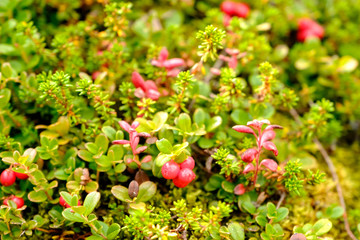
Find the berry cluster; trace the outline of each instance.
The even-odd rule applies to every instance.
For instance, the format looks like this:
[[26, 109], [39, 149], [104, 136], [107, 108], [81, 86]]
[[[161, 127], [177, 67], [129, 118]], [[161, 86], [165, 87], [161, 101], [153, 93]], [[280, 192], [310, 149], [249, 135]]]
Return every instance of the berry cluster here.
[[17, 206], [17, 208], [20, 208], [24, 206], [24, 202], [23, 198], [12, 195], [12, 196], [6, 198], [3, 202], [4, 205], [8, 206], [8, 201], [10, 200], [14, 202]]
[[221, 5], [221, 11], [225, 13], [224, 20], [224, 25], [227, 26], [229, 25], [231, 18], [235, 16], [241, 18], [246, 18], [248, 15], [250, 11], [250, 10], [249, 6], [243, 3], [236, 2], [230, 1], [224, 1]]
[[186, 187], [190, 182], [194, 180], [196, 176], [194, 172], [191, 170], [193, 169], [195, 165], [195, 161], [192, 157], [188, 157], [185, 161], [180, 164], [179, 164], [172, 160], [168, 162], [165, 163], [162, 167], [161, 172], [164, 178], [167, 179], [172, 179], [175, 186], [182, 188]]
[[313, 20], [308, 18], [301, 18], [300, 20], [299, 18], [298, 25], [297, 40], [301, 42], [303, 42], [307, 39], [311, 38], [315, 38], [322, 39], [324, 36], [324, 31], [323, 27]]
[[26, 180], [28, 177], [28, 175], [23, 173], [15, 172], [13, 170], [9, 169], [5, 169], [1, 174], [0, 177], [0, 183], [4, 186], [10, 186], [14, 184], [16, 180], [16, 178], [23, 180]]

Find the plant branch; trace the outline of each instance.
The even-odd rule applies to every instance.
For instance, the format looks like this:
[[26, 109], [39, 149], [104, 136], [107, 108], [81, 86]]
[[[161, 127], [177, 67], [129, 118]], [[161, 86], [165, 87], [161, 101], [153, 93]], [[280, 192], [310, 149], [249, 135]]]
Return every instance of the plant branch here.
[[[336, 185], [336, 189], [338, 194], [339, 200], [341, 205], [344, 210], [344, 212], [343, 216], [345, 229], [350, 238], [354, 240], [358, 240], [357, 239], [351, 230], [350, 227], [348, 220], [346, 209], [346, 204], [343, 195], [342, 187], [341, 187], [338, 176], [336, 172], [335, 167], [329, 155], [321, 143], [318, 139], [319, 138], [313, 137], [313, 141], [323, 157], [329, 169], [332, 176], [332, 178]], [[295, 109], [290, 109], [290, 113], [298, 124], [302, 125], [299, 115]]]

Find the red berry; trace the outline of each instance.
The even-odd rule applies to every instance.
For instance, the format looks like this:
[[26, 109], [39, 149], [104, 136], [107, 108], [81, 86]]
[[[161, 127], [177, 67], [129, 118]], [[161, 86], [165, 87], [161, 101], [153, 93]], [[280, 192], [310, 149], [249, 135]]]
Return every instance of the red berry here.
[[180, 181], [185, 183], [187, 184], [194, 180], [196, 176], [194, 172], [190, 169], [186, 168], [182, 169], [181, 169], [177, 177]]
[[311, 20], [313, 19], [305, 18], [301, 18], [298, 22], [298, 27], [297, 40], [303, 42], [307, 39], [310, 38], [318, 38], [320, 39], [324, 37], [324, 30], [322, 26], [315, 21]]
[[239, 195], [241, 195], [245, 193], [246, 191], [246, 190], [243, 184], [237, 184], [239, 185], [235, 186], [234, 190], [234, 194]]
[[186, 187], [189, 183], [184, 182], [180, 180], [178, 179], [180, 178], [175, 178], [174, 180], [173, 178], [173, 182], [176, 187], [182, 188]]
[[17, 206], [17, 208], [22, 208], [20, 207], [24, 206], [24, 202], [23, 198], [18, 197], [14, 196], [13, 195], [12, 197], [5, 199], [3, 203], [4, 205], [8, 205], [8, 200], [12, 200]]
[[0, 181], [3, 186], [10, 186], [15, 183], [16, 179], [16, 175], [15, 174], [12, 170], [8, 169], [7, 169], [2, 172], [0, 177]]
[[[59, 204], [64, 207], [68, 208], [72, 207], [67, 203], [66, 202], [61, 195], [59, 199]], [[81, 206], [81, 203], [79, 199], [78, 202], [78, 206]]]
[[16, 177], [19, 179], [24, 180], [28, 179], [29, 176], [27, 174], [23, 173], [15, 172]]
[[180, 164], [180, 168], [182, 169], [187, 168], [192, 170], [195, 166], [195, 162], [193, 158], [191, 156], [189, 157], [185, 160], [185, 161]]
[[172, 179], [176, 178], [180, 170], [180, 165], [172, 160], [170, 161], [165, 163], [162, 168], [161, 171], [162, 174], [165, 179]]
[[60, 196], [59, 200], [59, 204], [64, 207], [70, 207], [66, 202], [62, 196]]
[[239, 3], [230, 1], [226, 1], [222, 3], [220, 7], [222, 12], [232, 17], [232, 16], [236, 16], [241, 18], [245, 18], [248, 16], [250, 9], [247, 5], [243, 3]]

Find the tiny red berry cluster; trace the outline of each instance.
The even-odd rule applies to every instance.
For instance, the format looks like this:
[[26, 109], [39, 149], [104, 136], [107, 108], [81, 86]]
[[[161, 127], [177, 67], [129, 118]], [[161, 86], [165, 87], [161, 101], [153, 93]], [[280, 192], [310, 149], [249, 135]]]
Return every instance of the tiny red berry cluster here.
[[26, 180], [28, 177], [28, 175], [23, 173], [15, 172], [13, 170], [9, 169], [5, 169], [1, 174], [0, 177], [0, 181], [3, 186], [10, 186], [14, 184], [16, 180], [16, 178], [23, 180]]
[[324, 36], [324, 31], [323, 27], [313, 20], [308, 18], [301, 18], [300, 20], [299, 18], [298, 25], [297, 40], [301, 42], [303, 42], [307, 39], [311, 38], [315, 38], [322, 39]]
[[190, 182], [194, 180], [196, 176], [194, 172], [192, 171], [195, 166], [195, 162], [193, 158], [192, 157], [188, 157], [185, 161], [180, 164], [179, 164], [172, 160], [164, 164], [161, 170], [161, 172], [164, 178], [173, 180], [174, 185], [180, 188], [183, 188], [187, 186]]
[[24, 206], [24, 202], [23, 198], [12, 195], [12, 196], [9, 197], [4, 200], [3, 203], [4, 205], [8, 206], [8, 201], [10, 200], [14, 202], [15, 202], [15, 203], [17, 206], [17, 208], [20, 208]]

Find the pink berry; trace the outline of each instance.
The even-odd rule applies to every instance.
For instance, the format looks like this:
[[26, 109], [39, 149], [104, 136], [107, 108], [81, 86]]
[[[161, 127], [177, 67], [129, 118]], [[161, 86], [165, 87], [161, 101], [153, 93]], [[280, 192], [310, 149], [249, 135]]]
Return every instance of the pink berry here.
[[187, 168], [192, 170], [195, 166], [195, 162], [193, 158], [191, 156], [189, 157], [185, 160], [185, 161], [180, 164], [180, 168], [182, 169]]
[[242, 18], [246, 18], [248, 15], [250, 10], [249, 6], [243, 3], [239, 3], [231, 1], [226, 1], [222, 3], [220, 7], [222, 12], [232, 17], [232, 16], [236, 16]]
[[162, 174], [165, 179], [172, 179], [176, 178], [180, 170], [180, 165], [172, 160], [170, 161], [165, 163], [162, 168], [161, 171]]
[[18, 197], [14, 196], [13, 195], [12, 197], [5, 199], [3, 203], [4, 205], [8, 205], [8, 200], [12, 200], [17, 206], [17, 208], [22, 208], [20, 207], [24, 206], [24, 202], [23, 198]]
[[185, 169], [181, 169], [177, 177], [180, 181], [188, 184], [189, 183], [194, 180], [196, 176], [194, 172], [191, 169], [187, 168], [183, 168]]
[[2, 172], [0, 177], [0, 181], [3, 186], [10, 186], [15, 183], [16, 179], [16, 175], [15, 174], [12, 170], [8, 169], [7, 169]]
[[19, 179], [24, 180], [28, 179], [29, 176], [27, 174], [23, 173], [15, 172], [16, 177]]

